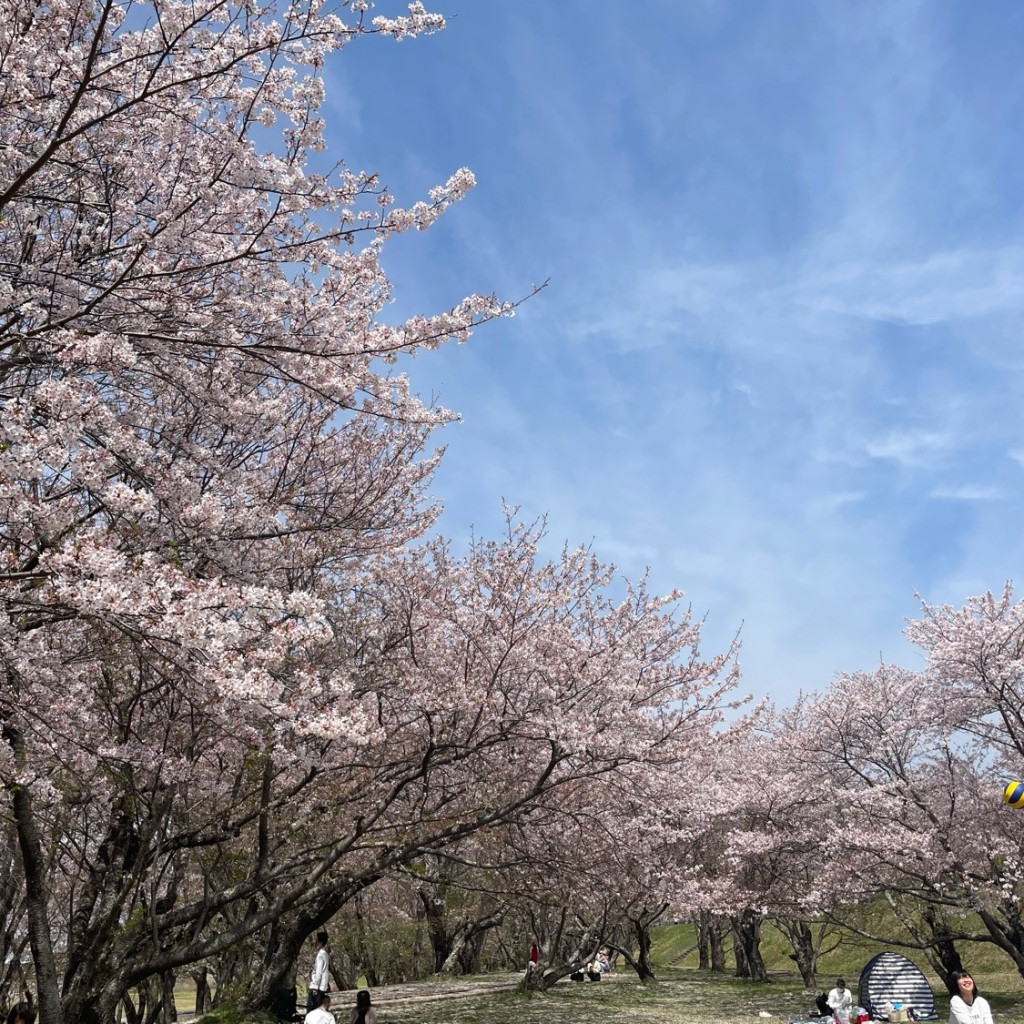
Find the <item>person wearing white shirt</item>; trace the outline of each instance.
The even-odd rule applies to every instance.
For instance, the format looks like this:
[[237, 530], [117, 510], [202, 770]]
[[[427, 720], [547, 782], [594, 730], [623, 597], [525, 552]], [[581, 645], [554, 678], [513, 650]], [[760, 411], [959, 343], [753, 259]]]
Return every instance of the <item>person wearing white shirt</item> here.
[[328, 948], [328, 934], [325, 930], [316, 933], [317, 950], [313, 968], [311, 974], [307, 999], [307, 1011], [311, 1011], [319, 1007], [319, 997], [329, 991], [329, 980], [330, 958]]
[[844, 978], [837, 978], [835, 987], [829, 993], [827, 999], [828, 1005], [832, 1010], [837, 1020], [844, 1021], [849, 1021], [852, 1011], [852, 996], [850, 991], [846, 986]]
[[957, 993], [950, 998], [950, 1024], [993, 1024], [991, 1009], [986, 999], [978, 994], [977, 987], [968, 971], [956, 971], [952, 976], [957, 986]]
[[305, 1015], [303, 1024], [337, 1024], [335, 1016], [330, 1010], [330, 996], [325, 992], [319, 996], [318, 1006], [316, 1006]]

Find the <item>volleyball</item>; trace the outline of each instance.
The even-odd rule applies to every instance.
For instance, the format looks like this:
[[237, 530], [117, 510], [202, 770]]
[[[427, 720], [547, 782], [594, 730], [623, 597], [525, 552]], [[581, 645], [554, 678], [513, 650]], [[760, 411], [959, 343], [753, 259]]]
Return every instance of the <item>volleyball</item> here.
[[1015, 808], [1020, 808], [1024, 807], [1024, 782], [1018, 781], [1011, 781], [1006, 786], [1003, 792], [1003, 801], [1009, 806]]

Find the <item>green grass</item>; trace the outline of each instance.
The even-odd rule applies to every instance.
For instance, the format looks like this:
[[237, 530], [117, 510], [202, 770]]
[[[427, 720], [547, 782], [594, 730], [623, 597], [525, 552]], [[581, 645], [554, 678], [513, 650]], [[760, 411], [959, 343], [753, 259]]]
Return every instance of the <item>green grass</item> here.
[[[837, 948], [819, 960], [819, 987], [841, 975], [854, 987], [862, 969], [873, 956], [886, 949], [894, 949], [914, 962], [932, 982], [939, 982], [921, 951], [881, 943], [844, 931]], [[998, 991], [1019, 989], [1024, 995], [1024, 983], [1011, 959], [991, 943], [957, 942], [965, 967], [979, 977], [979, 987], [989, 989], [994, 985]], [[653, 931], [652, 962], [656, 969], [671, 966], [696, 969], [699, 955], [694, 950], [676, 964], [676, 958], [695, 944], [695, 928], [690, 923], [663, 926]], [[769, 972], [798, 978], [789, 942], [773, 925], [767, 924], [762, 928], [761, 945], [762, 956]], [[876, 934], [886, 934], [892, 920], [886, 911], [878, 907], [851, 913], [850, 921], [865, 931]], [[731, 943], [726, 941], [728, 969], [733, 969]], [[979, 922], [976, 932], [985, 931]]]
[[[806, 1011], [813, 1007], [791, 957], [791, 945], [775, 927], [767, 924], [762, 931], [761, 951], [772, 982], [764, 987], [734, 977], [730, 942], [726, 944], [728, 974], [714, 978], [711, 990], [723, 998], [722, 1024], [742, 1019], [750, 1021], [757, 1015], [759, 1002], [768, 1013], [781, 1008], [783, 1017], [802, 1006]], [[964, 965], [977, 977], [979, 988], [991, 1004], [997, 1024], [1024, 1022], [1024, 982], [1011, 959], [991, 943], [957, 943]], [[890, 947], [917, 963], [932, 987], [940, 1020], [945, 1022], [948, 1004], [946, 990], [920, 951], [882, 944], [851, 933], [843, 933], [838, 946], [819, 961], [818, 990], [828, 989], [836, 976], [844, 976], [855, 993], [862, 969], [873, 956]], [[655, 929], [653, 934], [652, 961], [659, 977], [669, 987], [682, 986], [682, 991], [693, 992], [702, 987], [689, 988], [686, 980], [707, 977], [696, 970], [698, 954], [692, 951], [674, 967], [669, 966], [695, 943], [695, 926], [679, 923]], [[884, 909], [876, 907], [851, 912], [851, 920], [866, 931], [884, 934], [891, 921]], [[749, 1005], [744, 1017], [741, 1003]]]
[[[486, 986], [516, 981], [516, 975], [452, 979], [449, 983], [392, 986], [374, 992], [374, 1002], [382, 1024], [621, 1024], [624, 1020], [634, 1024], [783, 1024], [805, 1020], [813, 1005], [813, 996], [806, 992], [794, 971], [771, 971], [771, 984], [756, 984], [727, 975], [714, 976], [689, 968], [659, 968], [659, 982], [642, 985], [631, 972], [619, 971], [614, 980], [579, 984], [563, 981], [546, 993], [486, 992]], [[983, 990], [992, 1004], [996, 1024], [1024, 1024], [1024, 984], [1018, 975], [1005, 972], [986, 976]], [[339, 1022], [345, 1022], [355, 993], [341, 991], [332, 1007]], [[242, 1017], [220, 1011], [215, 1024], [243, 1024]], [[938, 1024], [945, 1024], [947, 1001], [937, 993]], [[440, 992], [462, 990], [451, 998], [430, 998]]]
[[[617, 1024], [628, 1020], [632, 1024], [783, 1024], [806, 1019], [814, 1004], [795, 969], [787, 939], [769, 924], [762, 931], [762, 951], [772, 983], [761, 985], [734, 978], [731, 944], [726, 942], [728, 974], [715, 976], [697, 970], [697, 952], [692, 952], [671, 966], [695, 944], [695, 927], [690, 924], [666, 925], [655, 930], [652, 959], [659, 981], [645, 986], [621, 963], [615, 980], [597, 984], [561, 982], [547, 993], [487, 992], [487, 988], [515, 982], [516, 975], [423, 980], [415, 984], [374, 991], [374, 999], [382, 1024]], [[1024, 1024], [1024, 981], [1007, 956], [989, 943], [959, 943], [960, 954], [992, 1006], [996, 1024]], [[886, 948], [895, 948], [919, 965], [935, 991], [939, 1024], [945, 1024], [948, 1004], [945, 991], [920, 952], [881, 944], [845, 932], [837, 949], [821, 959], [817, 989], [829, 988], [835, 977], [843, 974], [855, 992], [860, 972], [871, 957]], [[855, 911], [860, 927], [881, 933], [889, 923], [882, 907]], [[341, 992], [332, 1007], [340, 1023], [345, 1021], [355, 994]], [[217, 1024], [243, 1024], [240, 1018], [222, 1013]], [[433, 999], [438, 993], [462, 991], [450, 998]]]
[[[781, 1024], [804, 1019], [814, 1003], [796, 980], [780, 976], [769, 985], [758, 985], [728, 977], [714, 977], [692, 970], [668, 969], [659, 983], [644, 985], [629, 978], [611, 982], [573, 984], [561, 983], [549, 992], [530, 996], [514, 993], [391, 1006], [384, 1002], [377, 1004], [382, 1024], [619, 1024], [627, 1020], [634, 1024]], [[1015, 997], [992, 999], [997, 1024], [1024, 1024], [1024, 990]], [[938, 1005], [941, 1023], [945, 1021], [945, 1002]]]
[[[224, 1006], [208, 1012], [201, 1018], [204, 1024], [249, 1024], [248, 1019], [240, 1011], [233, 1007], [229, 1006]], [[176, 996], [175, 1002], [179, 1012], [182, 1012]]]
[[[628, 1020], [637, 1024], [694, 1024], [729, 1021], [737, 1011], [745, 1020], [761, 1022], [748, 1003], [752, 992], [737, 985], [673, 978], [661, 983], [646, 986], [631, 980], [595, 984], [562, 982], [547, 993], [528, 995], [513, 993], [402, 1006], [379, 1006], [381, 1018], [387, 1024], [578, 1024], [610, 1024]], [[767, 1005], [764, 1000], [757, 999], [758, 1005]]]
[[682, 965], [698, 965], [698, 953], [692, 949], [696, 941], [696, 927], [690, 923], [657, 927], [652, 934], [653, 942], [651, 954], [652, 961], [658, 968], [674, 964], [685, 953], [689, 954], [681, 961]]

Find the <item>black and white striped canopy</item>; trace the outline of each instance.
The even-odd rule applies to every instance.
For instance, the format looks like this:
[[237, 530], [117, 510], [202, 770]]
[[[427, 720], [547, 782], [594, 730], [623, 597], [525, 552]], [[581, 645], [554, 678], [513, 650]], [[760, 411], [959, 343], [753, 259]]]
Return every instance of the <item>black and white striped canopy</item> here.
[[904, 1009], [912, 1007], [919, 1018], [929, 1017], [934, 1014], [934, 998], [927, 980], [918, 967], [903, 955], [892, 951], [886, 951], [874, 957], [866, 966], [860, 976], [858, 991], [859, 1003], [873, 1018], [886, 1018], [890, 1003], [901, 1002]]

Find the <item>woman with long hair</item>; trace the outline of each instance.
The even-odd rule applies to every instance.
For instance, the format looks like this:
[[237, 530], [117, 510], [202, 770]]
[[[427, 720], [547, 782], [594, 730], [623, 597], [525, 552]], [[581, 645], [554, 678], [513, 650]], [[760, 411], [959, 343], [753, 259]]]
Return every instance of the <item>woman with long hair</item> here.
[[993, 1024], [991, 1010], [987, 1000], [978, 993], [977, 987], [970, 973], [966, 971], [957, 971], [952, 974], [957, 990], [950, 1000], [950, 1011], [949, 1024]]
[[378, 1024], [378, 1018], [375, 1010], [371, 1005], [370, 991], [364, 989], [359, 991], [357, 995], [356, 1007], [351, 1012], [349, 1020], [349, 1024]]

